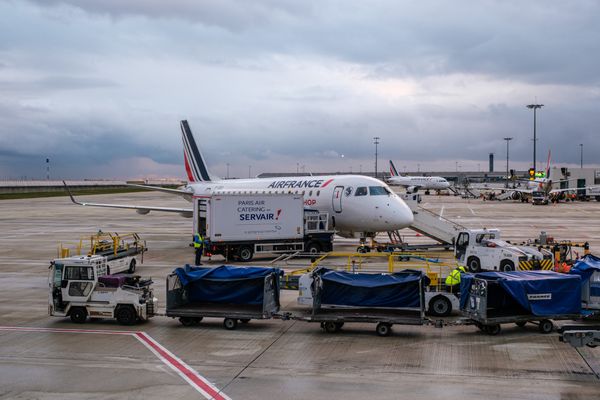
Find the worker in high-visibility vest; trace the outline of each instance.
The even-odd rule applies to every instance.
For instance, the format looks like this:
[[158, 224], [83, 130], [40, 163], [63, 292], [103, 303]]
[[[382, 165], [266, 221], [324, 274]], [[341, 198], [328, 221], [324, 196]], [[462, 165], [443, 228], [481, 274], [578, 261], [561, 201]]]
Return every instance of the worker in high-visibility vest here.
[[202, 265], [201, 262], [201, 258], [203, 251], [204, 240], [202, 236], [198, 233], [195, 233], [193, 237], [193, 244], [195, 251], [195, 265]]
[[459, 266], [453, 270], [445, 279], [446, 289], [451, 292], [458, 292], [460, 288], [461, 273], [466, 273], [466, 270], [464, 266]]

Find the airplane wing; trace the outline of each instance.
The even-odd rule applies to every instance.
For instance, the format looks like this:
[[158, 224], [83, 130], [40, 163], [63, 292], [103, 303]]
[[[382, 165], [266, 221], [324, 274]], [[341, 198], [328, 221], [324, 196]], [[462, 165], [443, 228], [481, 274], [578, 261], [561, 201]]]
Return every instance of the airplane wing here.
[[591, 189], [595, 189], [600, 188], [600, 186], [587, 186], [589, 187], [573, 188], [557, 189], [553, 189], [549, 192], [550, 194], [555, 193], [557, 193], [571, 191], [575, 192], [574, 191]]
[[113, 204], [99, 203], [94, 203], [80, 202], [75, 199], [65, 182], [63, 181], [66, 190], [70, 197], [71, 201], [75, 204], [83, 206], [102, 207], [112, 208], [133, 209], [140, 214], [144, 215], [152, 211], [171, 212], [178, 213], [182, 216], [190, 219], [193, 215], [193, 209], [183, 208], [161, 207], [146, 206], [128, 205]]
[[177, 189], [166, 188], [155, 186], [144, 185], [134, 184], [127, 184], [127, 186], [129, 186], [146, 189], [149, 190], [158, 191], [170, 194], [180, 195], [187, 199], [185, 200], [191, 201], [193, 194], [193, 193], [185, 190]]

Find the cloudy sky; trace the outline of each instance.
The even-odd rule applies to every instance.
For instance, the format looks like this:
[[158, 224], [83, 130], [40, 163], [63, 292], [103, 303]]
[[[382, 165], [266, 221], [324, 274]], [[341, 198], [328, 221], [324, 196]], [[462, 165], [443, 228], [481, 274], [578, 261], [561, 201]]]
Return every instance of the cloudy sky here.
[[417, 170], [486, 170], [488, 152], [497, 154], [496, 169], [505, 169], [505, 136], [511, 136], [511, 159], [516, 167], [525, 169], [531, 164], [533, 114], [524, 106], [534, 102], [546, 104], [538, 114], [538, 162], [543, 165], [549, 148], [556, 165], [579, 165], [579, 143], [584, 143], [584, 163], [600, 165], [600, 23], [599, 1], [448, 1], [176, 0], [32, 1], [0, 0], [0, 178], [45, 178], [45, 158], [50, 157], [53, 178], [184, 177], [179, 121], [187, 118], [214, 174], [224, 176], [229, 162], [231, 177], [265, 172], [328, 171], [373, 171], [374, 136], [380, 137], [380, 171], [391, 157], [399, 169]]

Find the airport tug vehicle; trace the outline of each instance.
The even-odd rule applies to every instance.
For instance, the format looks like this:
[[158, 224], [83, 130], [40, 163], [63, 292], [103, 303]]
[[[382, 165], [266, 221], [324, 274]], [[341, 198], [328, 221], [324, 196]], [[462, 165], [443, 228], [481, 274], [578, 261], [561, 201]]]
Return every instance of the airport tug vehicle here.
[[50, 316], [63, 317], [69, 317], [73, 322], [83, 323], [89, 318], [105, 318], [116, 319], [120, 324], [131, 325], [139, 321], [145, 321], [154, 316], [157, 301], [154, 297], [151, 279], [130, 275], [107, 275], [108, 267], [106, 257], [99, 256], [75, 257], [63, 259], [57, 259], [51, 262], [49, 269], [49, 287], [48, 312]]

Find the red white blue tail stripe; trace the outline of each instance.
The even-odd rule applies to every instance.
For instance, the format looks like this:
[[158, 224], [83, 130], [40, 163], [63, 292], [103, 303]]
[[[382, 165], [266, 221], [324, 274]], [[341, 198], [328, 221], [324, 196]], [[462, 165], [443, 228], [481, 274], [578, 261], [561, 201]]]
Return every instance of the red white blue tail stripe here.
[[394, 176], [398, 176], [398, 173], [392, 161], [392, 160], [389, 161], [390, 165], [390, 173], [392, 177]]
[[186, 172], [189, 182], [200, 182], [211, 181], [211, 179], [207, 169], [205, 161], [196, 144], [187, 120], [182, 120], [180, 124], [181, 125], [184, 153], [184, 160]]

